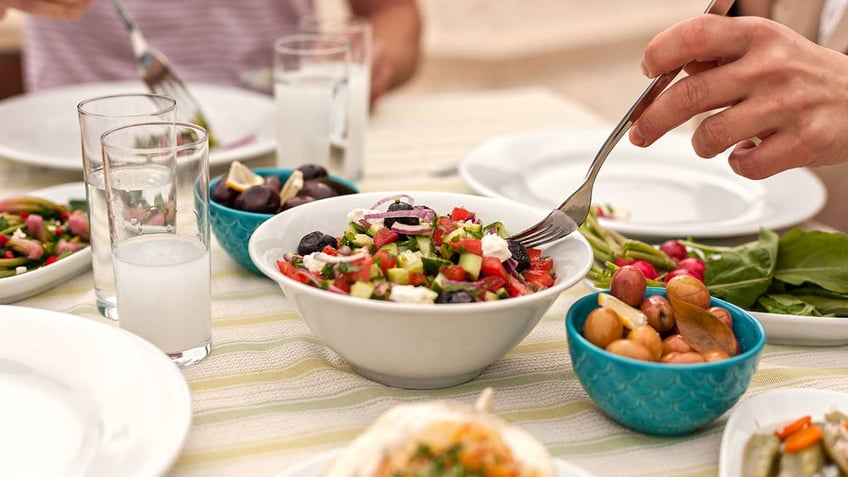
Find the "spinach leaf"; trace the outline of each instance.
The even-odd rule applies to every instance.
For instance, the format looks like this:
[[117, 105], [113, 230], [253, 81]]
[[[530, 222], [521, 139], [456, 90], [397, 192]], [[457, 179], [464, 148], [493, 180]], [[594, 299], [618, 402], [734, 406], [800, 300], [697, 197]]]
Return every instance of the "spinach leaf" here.
[[759, 232], [758, 240], [730, 248], [717, 248], [686, 242], [687, 245], [705, 252], [706, 271], [704, 281], [712, 295], [726, 300], [747, 309], [753, 306], [759, 296], [767, 291], [771, 283], [778, 252], [778, 234], [763, 228]]
[[795, 295], [783, 294], [767, 294], [759, 297], [757, 301], [758, 309], [771, 313], [785, 314], [803, 316], [822, 316], [814, 305]]
[[779, 241], [779, 247], [780, 251], [774, 273], [774, 278], [791, 285], [814, 284], [831, 291], [848, 295], [848, 236], [842, 234], [819, 231], [806, 232], [799, 229], [793, 229], [785, 234]]

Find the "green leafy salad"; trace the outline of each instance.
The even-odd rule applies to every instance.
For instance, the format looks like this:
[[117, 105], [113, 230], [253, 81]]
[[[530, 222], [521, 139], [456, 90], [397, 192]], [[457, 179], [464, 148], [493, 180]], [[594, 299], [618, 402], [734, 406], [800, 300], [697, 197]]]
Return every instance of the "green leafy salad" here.
[[[808, 316], [848, 316], [848, 236], [838, 233], [792, 229], [781, 236], [767, 229], [761, 229], [756, 240], [733, 247], [718, 247], [687, 240], [668, 241], [657, 247], [627, 237], [599, 225], [595, 211], [579, 229], [592, 245], [595, 254], [596, 262], [588, 276], [598, 287], [607, 288], [615, 270], [624, 265], [631, 264], [655, 270], [656, 276], [646, 273], [650, 286], [663, 286], [667, 275], [683, 260], [693, 259], [703, 261], [702, 279], [712, 295], [751, 311]], [[685, 256], [673, 257], [668, 254], [675, 248], [684, 250]]]

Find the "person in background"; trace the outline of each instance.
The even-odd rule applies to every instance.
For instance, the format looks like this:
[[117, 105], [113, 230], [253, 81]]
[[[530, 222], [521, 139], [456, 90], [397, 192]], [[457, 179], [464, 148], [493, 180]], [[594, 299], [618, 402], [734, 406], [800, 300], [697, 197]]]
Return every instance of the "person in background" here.
[[750, 179], [761, 179], [791, 168], [810, 166], [828, 187], [828, 204], [817, 219], [848, 233], [848, 186], [848, 96], [848, 20], [845, 1], [738, 0], [734, 17], [702, 15], [684, 20], [657, 34], [646, 47], [642, 62], [643, 73], [651, 78], [686, 63], [687, 76], [673, 84], [650, 105], [629, 131], [629, 138], [634, 145], [646, 147], [670, 130], [703, 113], [713, 113], [701, 121], [692, 135], [693, 148], [701, 157], [710, 158], [730, 149], [729, 162], [735, 172]]
[[[245, 86], [245, 75], [271, 66], [274, 39], [295, 32], [299, 18], [314, 12], [313, 0], [183, 0], [175, 2], [152, 0], [126, 0], [127, 6], [149, 43], [168, 57], [176, 73], [185, 81]], [[138, 79], [129, 37], [110, 0], [0, 0], [0, 18], [8, 7], [28, 13], [24, 29], [23, 48], [24, 87], [28, 92], [75, 83]], [[371, 95], [373, 101], [387, 91], [404, 83], [413, 76], [419, 59], [422, 20], [415, 0], [348, 0], [351, 14], [370, 19], [374, 34]]]

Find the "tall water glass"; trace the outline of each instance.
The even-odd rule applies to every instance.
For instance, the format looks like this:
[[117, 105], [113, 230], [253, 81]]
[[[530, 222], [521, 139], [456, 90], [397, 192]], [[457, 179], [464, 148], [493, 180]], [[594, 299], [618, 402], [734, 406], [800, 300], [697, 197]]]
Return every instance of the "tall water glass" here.
[[350, 51], [349, 86], [349, 106], [348, 149], [343, 166], [343, 176], [350, 180], [359, 180], [363, 175], [366, 143], [365, 138], [369, 113], [372, 55], [372, 27], [368, 19], [355, 16], [320, 16], [310, 15], [301, 19], [298, 26], [303, 33], [317, 33], [336, 36], [349, 44]]
[[211, 276], [209, 210], [208, 135], [202, 127], [186, 123], [155, 122], [130, 125], [107, 131], [102, 137], [102, 145], [112, 251], [116, 283], [119, 326], [157, 345], [179, 365], [192, 364], [204, 358], [211, 348]]
[[100, 138], [105, 131], [121, 126], [133, 123], [156, 121], [175, 122], [176, 103], [173, 98], [151, 94], [121, 94], [91, 98], [78, 103], [77, 110], [81, 137], [83, 168], [90, 224], [92, 259], [92, 268], [97, 308], [101, 315], [114, 320], [118, 319], [115, 295], [115, 284], [111, 252], [107, 214]]
[[314, 34], [298, 34], [280, 38], [275, 42], [274, 73], [274, 94], [277, 107], [277, 163], [279, 167], [295, 168], [304, 164], [315, 164], [323, 166], [336, 175], [345, 176], [344, 166], [347, 153], [348, 115], [349, 45], [337, 38]]

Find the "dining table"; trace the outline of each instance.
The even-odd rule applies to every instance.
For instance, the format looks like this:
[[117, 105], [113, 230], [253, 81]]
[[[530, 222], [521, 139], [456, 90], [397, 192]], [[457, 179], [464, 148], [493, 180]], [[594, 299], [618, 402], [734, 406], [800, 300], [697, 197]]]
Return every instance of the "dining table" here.
[[[190, 389], [193, 421], [183, 446], [167, 475], [177, 477], [274, 476], [307, 459], [346, 446], [388, 409], [400, 403], [440, 399], [474, 402], [485, 388], [494, 388], [493, 413], [533, 434], [557, 457], [598, 476], [710, 476], [718, 474], [721, 435], [735, 407], [697, 432], [675, 437], [652, 436], [631, 431], [607, 417], [585, 392], [571, 366], [563, 320], [570, 305], [593, 289], [582, 281], [563, 293], [522, 342], [470, 382], [443, 389], [413, 390], [388, 387], [363, 378], [313, 334], [274, 281], [241, 268], [214, 240], [212, 246], [212, 349], [206, 360], [180, 369]], [[546, 88], [531, 87], [445, 92], [397, 92], [383, 98], [373, 110], [367, 127], [364, 177], [355, 183], [361, 191], [402, 191], [431, 190], [473, 193], [456, 169], [464, 154], [482, 141], [496, 136], [544, 129], [582, 127], [609, 127], [613, 124], [575, 100]], [[736, 406], [759, 393], [782, 388], [812, 388], [848, 392], [848, 346], [803, 346], [766, 344], [749, 387]], [[53, 288], [11, 304], [61, 312], [112, 326], [117, 324], [98, 315], [90, 268]], [[0, 158], [0, 191], [6, 195], [82, 180], [82, 172], [51, 169]], [[250, 167], [273, 166], [273, 154], [243, 160]], [[225, 171], [221, 166], [212, 169], [213, 176]], [[815, 228], [819, 225], [809, 221], [802, 226]]]

